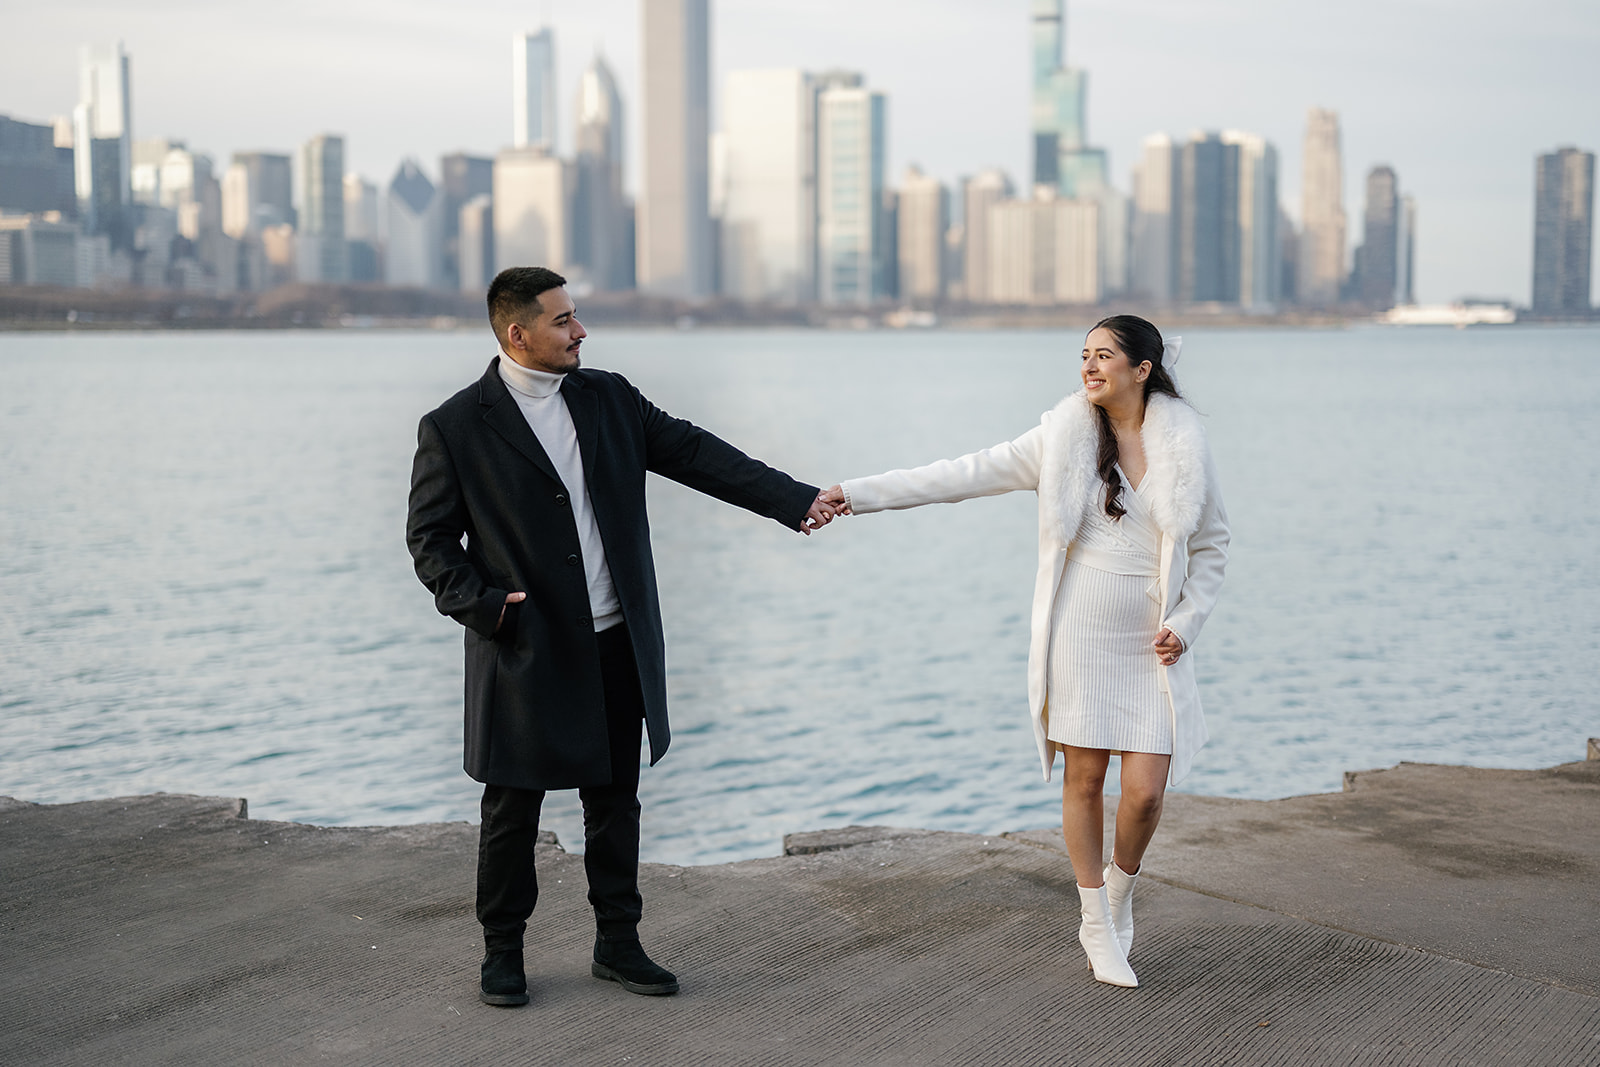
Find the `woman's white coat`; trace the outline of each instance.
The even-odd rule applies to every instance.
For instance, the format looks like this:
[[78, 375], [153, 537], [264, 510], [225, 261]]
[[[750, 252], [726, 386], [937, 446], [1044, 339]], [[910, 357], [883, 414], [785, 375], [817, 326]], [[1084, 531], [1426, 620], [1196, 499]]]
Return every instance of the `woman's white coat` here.
[[[1103, 485], [1097, 472], [1098, 416], [1082, 391], [1068, 396], [1042, 417], [1040, 424], [1014, 440], [966, 456], [842, 483], [853, 514], [860, 514], [1032, 489], [1039, 494], [1039, 559], [1031, 617], [1028, 688], [1033, 727], [1045, 779], [1050, 779], [1056, 748], [1047, 738], [1047, 668], [1054, 601], [1073, 541], [1089, 507], [1103, 506]], [[1141, 435], [1147, 468], [1140, 490], [1161, 529], [1160, 574], [1163, 624], [1182, 639], [1186, 651], [1172, 667], [1160, 666], [1170, 697], [1174, 742], [1168, 781], [1175, 786], [1186, 775], [1207, 737], [1191, 651], [1218, 597], [1225, 569], [1230, 534], [1200, 416], [1186, 402], [1155, 393], [1148, 400]]]

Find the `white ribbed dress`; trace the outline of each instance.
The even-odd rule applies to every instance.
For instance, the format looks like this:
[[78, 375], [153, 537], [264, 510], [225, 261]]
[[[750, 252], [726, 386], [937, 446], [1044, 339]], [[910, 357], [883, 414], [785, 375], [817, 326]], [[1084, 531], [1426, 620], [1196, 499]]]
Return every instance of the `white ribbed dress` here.
[[1144, 499], [1120, 470], [1124, 488], [1120, 498], [1127, 514], [1113, 522], [1103, 510], [1104, 491], [1098, 492], [1073, 542], [1054, 605], [1047, 670], [1047, 737], [1051, 742], [1085, 748], [1164, 754], [1173, 753], [1171, 705], [1153, 643], [1160, 628], [1159, 530]]

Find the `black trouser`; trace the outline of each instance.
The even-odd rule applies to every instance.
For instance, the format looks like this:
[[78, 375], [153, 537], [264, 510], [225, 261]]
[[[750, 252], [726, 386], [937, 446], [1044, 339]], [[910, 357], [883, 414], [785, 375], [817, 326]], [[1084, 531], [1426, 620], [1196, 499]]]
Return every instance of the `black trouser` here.
[[[637, 883], [641, 809], [638, 790], [643, 700], [627, 628], [619, 625], [598, 633], [611, 766], [611, 785], [579, 788], [585, 831], [585, 867], [599, 935], [606, 939], [635, 938], [643, 907]], [[488, 950], [521, 947], [526, 924], [538, 897], [534, 852], [544, 791], [486, 785], [482, 802], [476, 909]]]

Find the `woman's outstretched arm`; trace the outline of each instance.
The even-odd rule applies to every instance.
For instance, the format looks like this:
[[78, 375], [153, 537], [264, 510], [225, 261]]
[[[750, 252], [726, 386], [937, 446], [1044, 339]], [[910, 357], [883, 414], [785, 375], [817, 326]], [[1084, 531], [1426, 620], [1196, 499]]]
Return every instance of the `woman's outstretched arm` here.
[[861, 514], [884, 510], [909, 508], [931, 503], [945, 503], [1021, 490], [1037, 490], [1043, 449], [1043, 426], [1036, 426], [1017, 438], [981, 451], [911, 469], [896, 470], [869, 477], [851, 479], [824, 491], [823, 499], [848, 514]]

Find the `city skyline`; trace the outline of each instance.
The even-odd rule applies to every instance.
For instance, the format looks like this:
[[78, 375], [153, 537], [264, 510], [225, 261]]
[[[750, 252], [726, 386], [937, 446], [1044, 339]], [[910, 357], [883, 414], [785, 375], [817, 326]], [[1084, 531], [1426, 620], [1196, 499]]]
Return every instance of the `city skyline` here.
[[[1259, 3], [1195, 6], [1139, 0], [1123, 4], [1075, 2], [1068, 8], [1066, 63], [1092, 74], [1086, 112], [1094, 143], [1109, 149], [1112, 181], [1126, 193], [1143, 137], [1163, 129], [1181, 138], [1193, 129], [1246, 128], [1277, 146], [1280, 158], [1280, 196], [1291, 216], [1298, 216], [1303, 114], [1317, 105], [1340, 113], [1346, 216], [1359, 219], [1364, 176], [1375, 165], [1393, 166], [1419, 204], [1417, 299], [1434, 302], [1469, 295], [1530, 299], [1533, 221], [1532, 158], [1564, 144], [1591, 146], [1600, 127], [1600, 93], [1586, 56], [1600, 35], [1598, 21], [1578, 4], [1547, 0], [1512, 16], [1479, 2], [1453, 5], [1448, 20], [1434, 4], [1352, 4], [1330, 25]], [[221, 164], [237, 149], [293, 150], [323, 130], [345, 135], [349, 168], [381, 183], [406, 156], [430, 162], [455, 149], [490, 156], [505, 145], [511, 81], [503, 58], [508, 34], [530, 30], [538, 12], [491, 2], [471, 20], [402, 2], [375, 18], [335, 12], [311, 34], [310, 5], [289, 4], [269, 17], [255, 8], [219, 8], [204, 39], [182, 16], [188, 8], [153, 5], [132, 17], [71, 0], [53, 9], [14, 15], [0, 53], [0, 113], [38, 123], [71, 112], [78, 45], [121, 37], [133, 56], [134, 136], [179, 138]], [[930, 2], [914, 24], [896, 19], [888, 5], [715, 2], [712, 108], [720, 112], [720, 83], [729, 70], [779, 66], [859, 69], [892, 100], [887, 171], [899, 176], [911, 162], [945, 183], [998, 164], [1020, 185], [1030, 176], [1029, 72], [1015, 57], [1027, 54], [1031, 3], [1019, 0], [983, 6]], [[571, 154], [570, 118], [580, 72], [601, 45], [626, 105], [638, 102], [638, 3], [598, 0], [555, 17], [558, 150]], [[638, 127], [630, 126], [627, 187], [638, 192]], [[207, 44], [232, 30], [253, 46], [241, 52]], [[1359, 227], [1349, 227], [1347, 255], [1359, 240]], [[971, 77], [948, 78], [952, 62]]]

